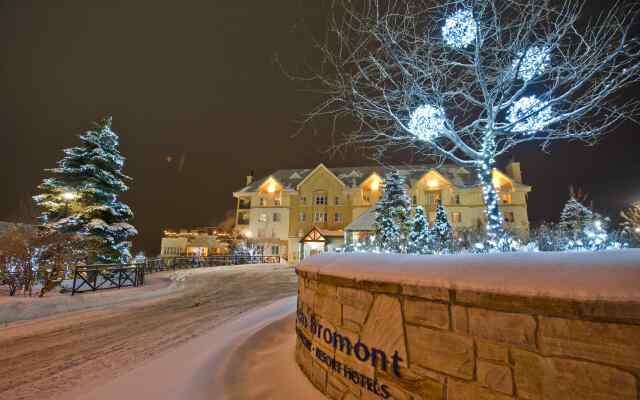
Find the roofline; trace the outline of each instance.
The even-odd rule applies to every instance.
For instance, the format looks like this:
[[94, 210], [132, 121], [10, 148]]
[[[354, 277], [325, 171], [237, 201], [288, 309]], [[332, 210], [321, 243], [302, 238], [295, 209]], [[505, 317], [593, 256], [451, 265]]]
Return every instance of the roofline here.
[[332, 176], [344, 187], [348, 186], [328, 168], [322, 163], [320, 163], [296, 185], [296, 190], [298, 190], [305, 181], [314, 174], [321, 168], [323, 168]]

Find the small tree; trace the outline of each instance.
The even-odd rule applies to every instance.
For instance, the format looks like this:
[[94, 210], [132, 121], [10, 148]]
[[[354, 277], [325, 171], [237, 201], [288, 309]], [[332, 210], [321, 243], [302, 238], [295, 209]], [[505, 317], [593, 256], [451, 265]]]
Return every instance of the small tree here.
[[608, 241], [608, 236], [606, 228], [606, 220], [601, 216], [595, 213], [588, 207], [583, 204], [586, 200], [586, 196], [580, 193], [575, 191], [571, 188], [569, 199], [563, 208], [560, 218], [559, 228], [562, 233], [562, 246], [564, 250], [601, 250], [607, 247]]
[[634, 204], [629, 208], [621, 212], [621, 216], [623, 219], [623, 228], [628, 237], [632, 239], [635, 245], [640, 244], [640, 202]]
[[132, 179], [122, 173], [125, 159], [118, 151], [119, 140], [117, 134], [111, 130], [111, 118], [105, 118], [95, 125], [94, 129], [80, 135], [81, 146], [64, 150], [64, 158], [58, 162], [58, 167], [46, 170], [54, 176], [44, 179], [39, 188], [40, 194], [33, 198], [42, 211], [41, 219], [45, 226], [60, 233], [77, 234], [84, 238], [97, 244], [96, 253], [90, 257], [91, 261], [119, 263], [130, 259], [129, 239], [137, 234], [136, 229], [128, 223], [133, 217], [132, 210], [117, 197], [129, 189], [125, 182]]
[[450, 0], [344, 1], [335, 2], [326, 43], [318, 46], [325, 57], [317, 77], [328, 97], [311, 115], [357, 118], [358, 127], [342, 136], [342, 145], [356, 145], [381, 156], [390, 149], [414, 149], [419, 155], [449, 160], [476, 171], [482, 184], [486, 208], [488, 243], [495, 248], [505, 247], [503, 222], [492, 178], [497, 158], [525, 142], [536, 142], [545, 150], [557, 140], [581, 140], [591, 144], [625, 120], [634, 120], [640, 109], [640, 102], [635, 96], [628, 99], [617, 96], [640, 81], [640, 41], [632, 36], [640, 8], [638, 1], [617, 1], [595, 20], [588, 21], [581, 18], [585, 0], [544, 1], [540, 0]]
[[408, 234], [408, 223], [411, 203], [406, 191], [405, 178], [396, 170], [391, 170], [385, 177], [381, 196], [375, 206], [376, 218], [375, 227], [376, 241], [379, 247], [386, 251], [397, 252], [406, 252], [406, 241]]
[[433, 252], [431, 248], [432, 234], [424, 210], [423, 206], [417, 206], [415, 210], [415, 214], [411, 221], [411, 229], [408, 236], [408, 241], [407, 245], [409, 253], [416, 254], [429, 254]]
[[450, 247], [453, 237], [452, 228], [448, 220], [447, 214], [445, 208], [441, 204], [437, 207], [436, 214], [433, 229], [432, 229], [435, 242], [434, 247], [436, 249], [440, 252], [444, 252]]

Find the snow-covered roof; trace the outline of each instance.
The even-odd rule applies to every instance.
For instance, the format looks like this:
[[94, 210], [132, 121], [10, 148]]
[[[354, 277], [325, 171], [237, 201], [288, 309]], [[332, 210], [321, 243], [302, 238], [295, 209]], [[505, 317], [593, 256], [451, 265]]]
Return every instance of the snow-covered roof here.
[[381, 282], [493, 293], [500, 294], [586, 300], [600, 300], [640, 302], [640, 248], [597, 252], [564, 252], [510, 253], [479, 255], [416, 256], [412, 255], [354, 253], [350, 254], [329, 253], [307, 258], [297, 267], [297, 271], [314, 273], [359, 281]]
[[[353, 167], [327, 168], [348, 187], [356, 187], [360, 185], [374, 173], [383, 178], [390, 169], [396, 169], [407, 178], [407, 183], [413, 186], [428, 172], [433, 169], [439, 173], [453, 185], [460, 188], [475, 187], [480, 185], [477, 174], [460, 166], [449, 164], [440, 165], [432, 164], [427, 164], [423, 165], [370, 166]], [[268, 179], [272, 177], [276, 180], [287, 190], [295, 190], [296, 186], [310, 174], [315, 169], [287, 169], [283, 170], [278, 170], [267, 176], [253, 182], [239, 191], [248, 193], [257, 192], [261, 185]], [[514, 181], [515, 186], [525, 186]]]
[[374, 208], [372, 207], [358, 217], [351, 223], [345, 228], [345, 231], [353, 231], [358, 232], [367, 231], [371, 231], [375, 230], [375, 226], [376, 214]]

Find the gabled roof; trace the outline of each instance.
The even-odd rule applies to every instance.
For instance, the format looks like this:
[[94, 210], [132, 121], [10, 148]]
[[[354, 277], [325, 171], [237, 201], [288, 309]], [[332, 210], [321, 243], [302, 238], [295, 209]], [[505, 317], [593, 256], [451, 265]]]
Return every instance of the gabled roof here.
[[[480, 183], [475, 172], [459, 166], [451, 164], [438, 165], [434, 164], [418, 165], [374, 166], [326, 168], [346, 186], [355, 188], [360, 185], [374, 173], [383, 178], [389, 170], [396, 169], [406, 177], [408, 184], [412, 187], [427, 173], [432, 169], [456, 187], [461, 188], [478, 187]], [[266, 180], [272, 177], [284, 187], [284, 191], [295, 191], [299, 184], [316, 170], [325, 165], [321, 164], [313, 169], [292, 169], [278, 170], [267, 176], [254, 182], [238, 191], [237, 194], [246, 193], [255, 193]], [[527, 188], [529, 186], [512, 181], [515, 187]]]
[[[321, 163], [304, 177], [296, 186], [296, 189], [300, 189], [298, 188], [310, 177], [314, 175], [317, 171], [321, 170], [325, 170], [339, 182], [344, 185], [344, 183], [341, 179], [336, 176], [334, 172], [329, 169]], [[297, 176], [300, 174], [293, 174]]]
[[359, 232], [368, 231], [375, 231], [375, 226], [376, 214], [373, 206], [368, 210], [358, 217], [350, 224], [344, 230], [348, 232], [351, 231]]

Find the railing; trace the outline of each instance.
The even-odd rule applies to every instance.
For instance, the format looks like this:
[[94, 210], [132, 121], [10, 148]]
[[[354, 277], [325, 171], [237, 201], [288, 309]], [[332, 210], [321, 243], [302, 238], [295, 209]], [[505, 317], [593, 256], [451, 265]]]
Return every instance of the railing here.
[[269, 264], [282, 262], [280, 256], [260, 256], [238, 255], [218, 255], [206, 257], [164, 257], [147, 260], [145, 270], [149, 273], [168, 270], [223, 266], [239, 265], [246, 264]]
[[94, 265], [83, 267], [75, 267], [73, 274], [72, 296], [78, 293], [109, 289], [119, 289], [125, 287], [135, 287], [144, 285], [145, 264], [130, 264], [126, 265]]
[[72, 295], [84, 292], [111, 289], [118, 289], [126, 287], [136, 287], [144, 285], [146, 274], [163, 271], [209, 267], [226, 266], [249, 264], [273, 264], [282, 262], [280, 256], [221, 255], [206, 257], [165, 257], [153, 259], [147, 259], [144, 263], [116, 265], [110, 264], [80, 266], [73, 268], [73, 278]]

